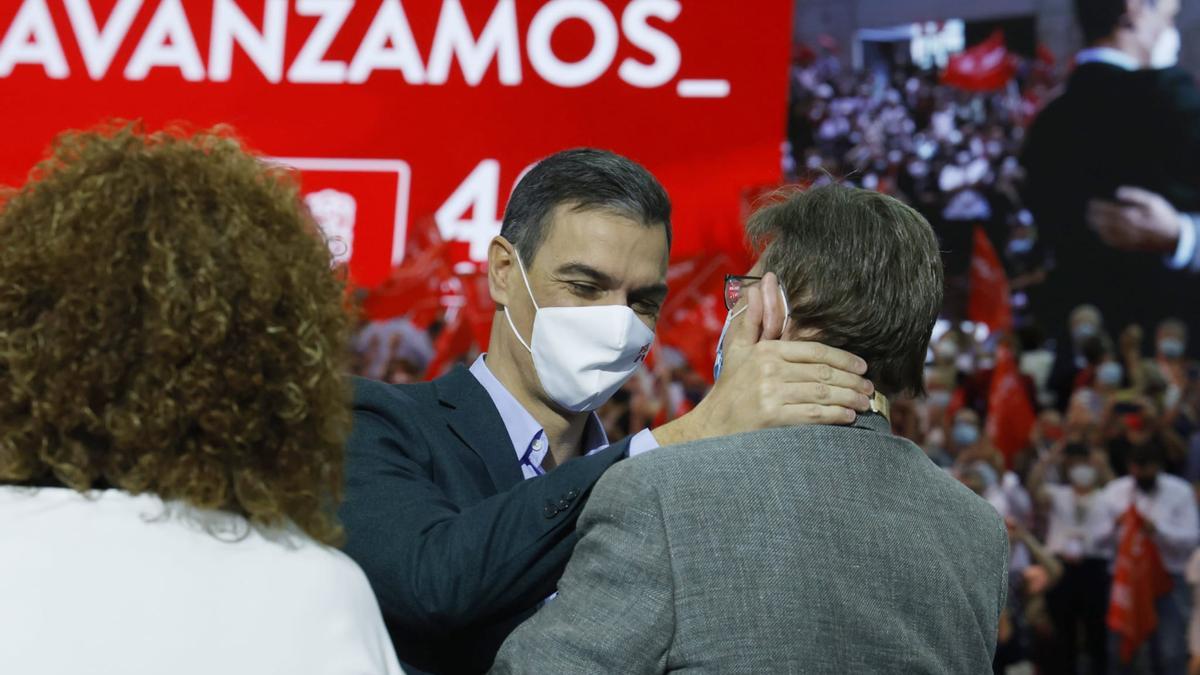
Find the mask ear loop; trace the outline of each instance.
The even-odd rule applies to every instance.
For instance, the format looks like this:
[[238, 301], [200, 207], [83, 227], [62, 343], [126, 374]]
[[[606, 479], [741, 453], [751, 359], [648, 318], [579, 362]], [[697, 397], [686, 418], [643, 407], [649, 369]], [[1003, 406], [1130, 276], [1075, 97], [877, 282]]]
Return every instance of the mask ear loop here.
[[783, 339], [786, 334], [788, 323], [790, 319], [790, 307], [789, 307], [786, 293], [781, 283], [778, 286], [785, 311], [785, 318], [781, 332], [781, 339]]
[[[515, 255], [523, 280], [532, 303], [535, 309], [535, 316], [540, 309], [532, 293], [530, 285], [519, 252]], [[514, 334], [522, 345], [532, 354], [532, 350], [530, 346], [522, 337], [516, 328], [509, 312], [508, 306], [505, 304], [504, 311], [507, 320]]]

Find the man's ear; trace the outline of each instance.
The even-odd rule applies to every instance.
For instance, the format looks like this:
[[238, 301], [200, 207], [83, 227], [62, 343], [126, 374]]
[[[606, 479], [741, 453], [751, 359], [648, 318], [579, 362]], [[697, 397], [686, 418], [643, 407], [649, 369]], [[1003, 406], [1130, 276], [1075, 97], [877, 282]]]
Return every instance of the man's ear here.
[[500, 306], [507, 306], [510, 298], [509, 294], [512, 288], [511, 281], [517, 264], [515, 248], [508, 240], [501, 236], [497, 236], [489, 243], [487, 273], [490, 296], [494, 303]]

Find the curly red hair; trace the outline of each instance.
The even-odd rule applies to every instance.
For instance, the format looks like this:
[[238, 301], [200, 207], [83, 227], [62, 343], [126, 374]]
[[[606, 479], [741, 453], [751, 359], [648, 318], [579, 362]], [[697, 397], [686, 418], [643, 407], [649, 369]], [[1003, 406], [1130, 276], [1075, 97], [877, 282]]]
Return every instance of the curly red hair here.
[[247, 155], [237, 140], [218, 129], [189, 136], [165, 132], [147, 135], [132, 125], [105, 130], [61, 135], [24, 188], [0, 199], [0, 435], [0, 482], [27, 484], [55, 482], [83, 491], [103, 483], [134, 493], [147, 492], [202, 508], [231, 510], [270, 527], [291, 521], [317, 540], [335, 544], [342, 535], [334, 514], [341, 497], [343, 444], [349, 425], [349, 386], [344, 371], [349, 325], [340, 282], [330, 270], [330, 256], [287, 173]]

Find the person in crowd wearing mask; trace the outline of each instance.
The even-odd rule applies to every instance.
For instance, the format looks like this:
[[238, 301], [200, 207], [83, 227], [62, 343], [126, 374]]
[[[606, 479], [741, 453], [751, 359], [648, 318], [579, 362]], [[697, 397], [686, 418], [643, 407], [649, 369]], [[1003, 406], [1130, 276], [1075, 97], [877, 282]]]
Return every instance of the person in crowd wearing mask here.
[[1076, 386], [1076, 382], [1080, 372], [1086, 370], [1090, 364], [1084, 348], [1090, 344], [1102, 343], [1104, 333], [1103, 328], [1103, 318], [1096, 306], [1089, 304], [1084, 304], [1076, 307], [1070, 312], [1067, 323], [1069, 342], [1059, 343], [1048, 385], [1056, 399], [1057, 406], [1061, 409], [1065, 409]]
[[996, 656], [992, 665], [992, 672], [1001, 675], [1008, 672], [1008, 667], [1030, 659], [1042, 669], [1054, 650], [1050, 638], [1053, 626], [1046, 599], [1047, 593], [1059, 583], [1063, 573], [1063, 566], [1029, 530], [1012, 518], [1006, 518], [1010, 550], [1008, 602], [1001, 620], [1002, 626], [998, 640]]
[[[545, 158], [521, 179], [508, 202], [501, 231], [489, 247], [488, 283], [496, 307], [488, 351], [469, 368], [459, 368], [430, 383], [395, 386], [364, 380], [355, 383], [354, 424], [348, 446], [346, 502], [341, 512], [347, 531], [346, 551], [364, 568], [375, 590], [402, 660], [413, 672], [485, 672], [506, 635], [551, 595], [577, 540], [575, 522], [597, 479], [614, 465], [662, 445], [768, 427], [816, 422], [851, 423], [857, 410], [868, 410], [872, 385], [861, 377], [867, 364], [846, 352], [807, 341], [779, 341], [778, 322], [773, 333], [743, 329], [726, 337], [724, 371], [713, 389], [689, 414], [610, 446], [594, 410], [608, 400], [644, 361], [665, 295], [670, 231], [670, 205], [664, 189], [642, 166], [611, 152], [575, 148]], [[776, 296], [764, 316], [777, 319], [781, 310]]]
[[963, 461], [975, 461], [981, 459], [993, 461], [993, 453], [999, 454], [997, 449], [993, 449], [981, 433], [981, 424], [979, 416], [973, 409], [965, 408], [959, 410], [955, 415], [952, 427], [949, 448], [951, 453], [957, 460], [967, 458]]
[[[1113, 480], [1102, 491], [1099, 500], [1106, 513], [1097, 532], [1097, 540], [1111, 550], [1120, 535], [1118, 524], [1132, 504], [1144, 520], [1146, 533], [1157, 546], [1163, 563], [1173, 582], [1173, 590], [1156, 601], [1157, 628], [1148, 642], [1149, 655], [1156, 673], [1183, 673], [1187, 665], [1186, 629], [1191, 611], [1191, 600], [1184, 574], [1188, 560], [1200, 542], [1200, 527], [1195, 496], [1189, 484], [1182, 479], [1164, 472], [1165, 452], [1156, 442], [1147, 442], [1131, 447], [1128, 459], [1129, 475]], [[1109, 661], [1116, 663], [1115, 650], [1120, 640], [1110, 634]]]
[[[1028, 447], [1017, 454], [1014, 463], [1014, 471], [1021, 476], [1027, 475], [1038, 462], [1052, 453], [1064, 443], [1065, 428], [1062, 415], [1057, 409], [1048, 408], [1038, 412], [1037, 418], [1031, 430]], [[1051, 478], [1052, 482], [1058, 480], [1058, 476], [1056, 472]]]
[[941, 336], [934, 345], [933, 352], [933, 362], [929, 366], [926, 381], [931, 388], [951, 391], [957, 387], [959, 378], [961, 357], [965, 353], [961, 346], [965, 340], [964, 334], [957, 330], [951, 330]]
[[1173, 409], [1178, 404], [1184, 392], [1195, 375], [1192, 371], [1194, 363], [1186, 357], [1188, 332], [1186, 323], [1176, 318], [1169, 318], [1159, 323], [1156, 332], [1156, 349], [1153, 365], [1167, 387], [1165, 402], [1167, 409]]
[[1038, 414], [1037, 420], [1031, 432], [1030, 440], [1034, 455], [1031, 459], [1032, 462], [1037, 462], [1055, 450], [1062, 443], [1065, 433], [1065, 427], [1062, 413], [1055, 409], [1043, 409]]
[[1184, 475], [1188, 458], [1188, 446], [1181, 437], [1164, 422], [1162, 410], [1153, 398], [1144, 395], [1138, 396], [1125, 391], [1120, 396], [1112, 398], [1108, 403], [1102, 417], [1102, 434], [1108, 445], [1109, 460], [1116, 473], [1121, 474], [1128, 470], [1128, 457], [1135, 446], [1151, 443], [1162, 449], [1164, 460], [1163, 468], [1170, 474]]
[[[558, 587], [558, 595], [508, 638], [498, 657], [494, 673], [649, 673], [702, 670], [712, 672], [984, 672], [990, 667], [1007, 586], [1008, 545], [1003, 521], [992, 508], [931, 463], [919, 447], [890, 433], [885, 395], [921, 394], [923, 365], [942, 297], [942, 269], [937, 240], [927, 222], [911, 208], [879, 193], [833, 184], [787, 196], [755, 213], [746, 227], [759, 258], [747, 277], [728, 279], [725, 292], [734, 331], [757, 326], [765, 306], [781, 305], [779, 287], [788, 306], [772, 327], [790, 341], [821, 339], [834, 347], [853, 345], [870, 365], [868, 375], [880, 389], [873, 410], [848, 426], [794, 426], [687, 444], [618, 464], [599, 481], [579, 523], [581, 539]], [[761, 296], [745, 296], [749, 284], [763, 286]]]
[[62, 135], [22, 189], [0, 196], [0, 479], [0, 670], [16, 675], [68, 675], [104, 672], [126, 675], [263, 675], [397, 675], [401, 672], [369, 583], [357, 566], [335, 548], [344, 536], [334, 514], [342, 495], [343, 445], [350, 425], [347, 363], [350, 319], [328, 247], [301, 199], [295, 178], [263, 163], [221, 129], [185, 136], [130, 126]]
[[1032, 500], [1020, 483], [1019, 476], [1006, 469], [1004, 456], [988, 437], [982, 433], [982, 420], [974, 410], [966, 408], [956, 412], [952, 435], [955, 466], [960, 476], [968, 469], [976, 471], [983, 477], [986, 486], [982, 495], [1002, 516], [1014, 518], [1025, 526], [1030, 525], [1032, 513]]
[[1019, 370], [1033, 379], [1035, 387], [1036, 402], [1040, 408], [1053, 408], [1057, 402], [1050, 391], [1050, 380], [1054, 367], [1055, 353], [1046, 342], [1043, 330], [1036, 324], [1031, 324], [1020, 329], [1017, 334], [1019, 339], [1020, 349]]
[[1112, 356], [1107, 356], [1096, 368], [1092, 383], [1093, 387], [1104, 400], [1112, 397], [1123, 388], [1126, 382], [1125, 377], [1125, 369], [1121, 362]]
[[[1053, 252], [1056, 265], [1032, 302], [1036, 314], [1046, 325], [1082, 301], [1096, 302], [1111, 334], [1136, 321], [1156, 322], [1169, 315], [1195, 316], [1200, 307], [1200, 284], [1180, 283], [1159, 252], [1124, 251], [1110, 247], [1086, 222], [1087, 202], [1094, 199], [1130, 198], [1128, 191], [1116, 192], [1120, 186], [1132, 185], [1164, 195], [1175, 208], [1187, 212], [1200, 211], [1200, 94], [1191, 75], [1173, 65], [1178, 49], [1178, 33], [1174, 23], [1180, 0], [1075, 0], [1075, 8], [1087, 47], [1076, 55], [1076, 64], [1063, 93], [1044, 108], [1029, 130], [1021, 159], [1027, 174], [1025, 197], [1042, 237]], [[1065, 353], [1066, 336], [1060, 334], [1060, 355]]]
[[[1110, 551], [1098, 541], [1097, 535], [1106, 530], [1108, 513], [1099, 500], [1100, 489], [1113, 477], [1103, 453], [1091, 452], [1085, 444], [1071, 443], [1054, 451], [1037, 464], [1029, 474], [1029, 487], [1040, 510], [1047, 515], [1046, 549], [1062, 563], [1063, 573], [1060, 583], [1048, 593], [1047, 602], [1055, 629], [1057, 646], [1051, 653], [1047, 673], [1077, 673], [1077, 659], [1081, 652], [1087, 654], [1092, 673], [1106, 673], [1107, 644], [1105, 619], [1108, 603]], [[1065, 477], [1065, 485], [1046, 480], [1053, 473]]]

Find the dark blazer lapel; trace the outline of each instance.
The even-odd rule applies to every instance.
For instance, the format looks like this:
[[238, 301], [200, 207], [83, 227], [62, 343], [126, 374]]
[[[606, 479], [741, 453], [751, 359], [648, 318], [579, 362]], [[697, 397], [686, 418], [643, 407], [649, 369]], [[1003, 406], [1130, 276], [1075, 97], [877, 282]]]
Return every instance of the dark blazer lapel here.
[[459, 366], [434, 382], [440, 403], [445, 411], [447, 420], [452, 432], [482, 459], [494, 484], [498, 491], [505, 491], [523, 480], [523, 476], [513, 450], [506, 426], [487, 392], [466, 368]]

